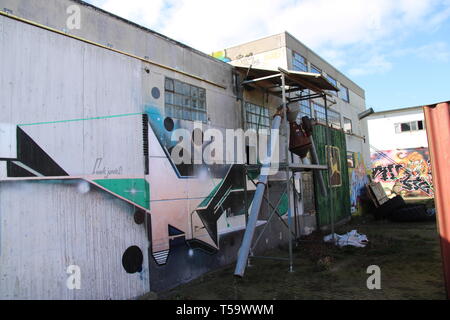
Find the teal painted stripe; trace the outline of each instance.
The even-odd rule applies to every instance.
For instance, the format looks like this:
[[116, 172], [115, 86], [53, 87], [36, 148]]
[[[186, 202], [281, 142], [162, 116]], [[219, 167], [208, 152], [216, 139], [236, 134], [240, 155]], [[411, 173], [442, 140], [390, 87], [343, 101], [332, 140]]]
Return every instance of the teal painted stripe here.
[[37, 125], [53, 124], [58, 123], [76, 122], [81, 121], [97, 120], [102, 119], [107, 119], [114, 118], [132, 116], [141, 115], [144, 113], [130, 113], [128, 114], [120, 114], [118, 115], [104, 116], [87, 118], [73, 119], [44, 122], [31, 123], [27, 124], [18, 124], [19, 127]]
[[206, 197], [204, 199], [200, 204], [198, 207], [200, 208], [205, 207], [206, 207], [213, 198], [225, 180], [224, 178], [219, 184], [215, 186], [210, 194]]
[[144, 208], [150, 209], [150, 187], [148, 182], [144, 179], [100, 179], [93, 181], [98, 184], [111, 192], [111, 193], [116, 194], [134, 203], [139, 205]]

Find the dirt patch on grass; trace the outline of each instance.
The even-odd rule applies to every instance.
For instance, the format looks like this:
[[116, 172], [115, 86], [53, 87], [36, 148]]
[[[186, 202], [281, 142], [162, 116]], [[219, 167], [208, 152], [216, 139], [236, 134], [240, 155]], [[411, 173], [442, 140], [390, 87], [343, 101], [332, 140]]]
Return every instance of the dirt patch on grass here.
[[[294, 272], [288, 272], [288, 262], [282, 261], [255, 259], [251, 260], [252, 267], [247, 268], [244, 279], [233, 278], [234, 265], [209, 273], [187, 284], [159, 295], [159, 299], [222, 299], [226, 300], [247, 299], [265, 300], [292, 299], [445, 299], [439, 242], [435, 223], [394, 223], [383, 221], [373, 221], [367, 218], [360, 218], [338, 229], [337, 233], [345, 233], [353, 229], [368, 236], [370, 243], [366, 248], [345, 247], [340, 248], [322, 242], [323, 234], [318, 232], [302, 239], [294, 249]], [[378, 265], [381, 269], [381, 290], [368, 290], [366, 284], [368, 276], [366, 270], [369, 265]], [[287, 257], [287, 249], [266, 252], [268, 256]]]

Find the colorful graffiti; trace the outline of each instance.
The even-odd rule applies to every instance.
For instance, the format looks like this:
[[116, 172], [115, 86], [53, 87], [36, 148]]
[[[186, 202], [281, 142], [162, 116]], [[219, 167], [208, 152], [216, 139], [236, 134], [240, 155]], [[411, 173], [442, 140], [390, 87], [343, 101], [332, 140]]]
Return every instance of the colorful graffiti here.
[[369, 181], [368, 173], [363, 160], [361, 153], [347, 152], [347, 161], [349, 166], [350, 184], [350, 188], [351, 210], [352, 214], [362, 214], [362, 199], [365, 194], [365, 186]]
[[217, 51], [212, 53], [211, 56], [224, 62], [230, 62], [231, 60], [231, 59], [227, 57], [227, 53], [226, 50], [221, 50], [223, 51]]
[[375, 182], [381, 182], [387, 194], [398, 194], [404, 197], [433, 197], [434, 195], [432, 183], [431, 166], [429, 158], [429, 153], [427, 148], [416, 148], [412, 149], [390, 150], [373, 153], [371, 157], [372, 163], [372, 176]]
[[[172, 132], [178, 128], [185, 128], [188, 124], [179, 120], [168, 118], [157, 106], [147, 106], [146, 111], [149, 126], [148, 135], [149, 143], [152, 147], [149, 155], [149, 168], [148, 182], [156, 188], [151, 194], [150, 200], [151, 204], [152, 254], [157, 264], [165, 265], [170, 257], [171, 247], [171, 240], [175, 237], [184, 239], [191, 249], [200, 249], [208, 253], [215, 253], [219, 248], [219, 219], [225, 219], [229, 211], [244, 213], [243, 207], [236, 207], [230, 200], [243, 190], [243, 165], [207, 165], [203, 163], [199, 164], [177, 164], [172, 157], [172, 152], [178, 142], [171, 139]], [[193, 150], [183, 150], [189, 157], [193, 156]], [[177, 230], [176, 234], [170, 230]]]

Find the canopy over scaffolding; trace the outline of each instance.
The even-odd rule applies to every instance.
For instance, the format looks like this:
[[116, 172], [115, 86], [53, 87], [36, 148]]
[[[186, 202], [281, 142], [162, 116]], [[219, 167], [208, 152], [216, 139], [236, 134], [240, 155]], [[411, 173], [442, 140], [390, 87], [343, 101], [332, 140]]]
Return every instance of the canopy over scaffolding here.
[[261, 88], [266, 90], [271, 94], [281, 97], [283, 95], [281, 75], [284, 75], [285, 81], [285, 86], [289, 88], [285, 90], [285, 93], [306, 90], [311, 90], [319, 94], [325, 91], [339, 91], [339, 89], [329, 82], [322, 74], [287, 70], [280, 68], [277, 70], [254, 68], [250, 67], [236, 67], [237, 70], [246, 74], [246, 80], [242, 82], [242, 85], [248, 87]]

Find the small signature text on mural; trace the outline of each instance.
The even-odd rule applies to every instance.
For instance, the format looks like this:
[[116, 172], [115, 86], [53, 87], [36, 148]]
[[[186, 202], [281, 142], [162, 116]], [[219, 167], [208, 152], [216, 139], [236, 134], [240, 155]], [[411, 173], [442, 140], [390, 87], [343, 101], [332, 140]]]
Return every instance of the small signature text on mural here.
[[116, 175], [121, 175], [123, 171], [123, 170], [122, 166], [121, 166], [117, 168], [109, 168], [105, 166], [102, 166], [103, 158], [97, 158], [94, 165], [92, 172], [93, 175], [101, 175], [105, 176]]

